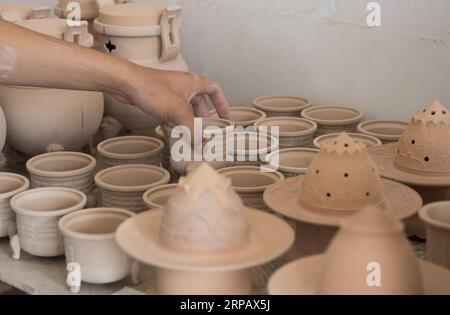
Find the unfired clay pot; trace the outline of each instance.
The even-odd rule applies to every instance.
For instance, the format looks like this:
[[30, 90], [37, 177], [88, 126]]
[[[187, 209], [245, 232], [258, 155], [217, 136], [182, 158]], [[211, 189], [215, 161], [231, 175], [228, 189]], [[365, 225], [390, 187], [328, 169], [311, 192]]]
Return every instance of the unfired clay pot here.
[[407, 122], [390, 120], [370, 120], [362, 122], [358, 125], [358, 132], [371, 136], [375, 137], [379, 139], [384, 143], [397, 142], [408, 124]]
[[17, 234], [20, 246], [16, 249], [13, 245], [13, 254], [14, 258], [19, 259], [20, 249], [32, 255], [47, 257], [59, 256], [64, 254], [64, 244], [62, 236], [58, 228], [58, 221], [62, 216], [85, 207], [87, 199], [84, 193], [74, 189], [57, 187], [45, 187], [32, 189], [19, 193], [12, 198], [10, 203], [12, 208], [16, 214], [17, 226]]
[[170, 178], [169, 172], [158, 166], [138, 164], [130, 164], [111, 167], [98, 172], [95, 176], [95, 183], [100, 188], [101, 196], [101, 205], [105, 207], [116, 207], [130, 210], [134, 212], [139, 212], [147, 209], [142, 198], [144, 192], [153, 187], [163, 185], [168, 183]]
[[232, 157], [234, 166], [260, 166], [265, 160], [266, 155], [273, 151], [278, 150], [279, 146], [279, 141], [273, 136], [264, 133], [252, 132], [234, 132], [231, 137], [233, 144], [231, 149], [227, 148], [227, 152]]
[[[59, 220], [59, 228], [64, 238], [66, 263], [70, 272], [70, 266], [76, 264], [81, 275], [81, 281], [88, 283], [101, 284], [114, 282], [122, 279], [129, 275], [131, 270], [131, 258], [123, 252], [116, 243], [115, 236], [116, 230], [121, 223], [134, 215], [134, 213], [126, 210], [115, 208], [92, 208], [70, 213]], [[71, 291], [76, 292], [80, 289], [81, 282], [71, 284]]]
[[260, 167], [256, 166], [232, 166], [234, 167], [229, 167], [218, 170], [219, 174], [224, 175], [231, 179], [231, 183], [233, 188], [241, 198], [245, 206], [262, 210], [268, 210], [263, 200], [263, 194], [265, 190], [272, 185], [284, 179], [284, 175], [277, 171], [270, 171], [262, 172]]
[[45, 6], [35, 6], [24, 3], [10, 3], [6, 4], [0, 4], [0, 20], [2, 20], [14, 23], [24, 20], [29, 19], [39, 18], [39, 17], [43, 16], [47, 17], [50, 12], [50, 8]]
[[7, 236], [14, 231], [15, 221], [15, 217], [14, 213], [11, 208], [10, 203], [10, 199], [17, 194], [29, 188], [30, 183], [26, 177], [16, 174], [12, 173], [0, 172], [0, 238]]
[[164, 168], [168, 170], [169, 170], [170, 166], [170, 143], [168, 137], [165, 135], [161, 126], [157, 126], [155, 129], [155, 133], [156, 137], [162, 141], [163, 141], [164, 145], [164, 146], [161, 152], [161, 163], [163, 167]]
[[442, 201], [428, 204], [421, 209], [420, 208], [419, 215], [420, 219], [425, 223], [427, 240], [426, 247], [426, 254], [427, 260], [450, 269], [450, 201]]
[[268, 282], [268, 290], [270, 294], [318, 294], [353, 295], [442, 294], [450, 294], [450, 271], [429, 262], [423, 261], [416, 258], [413, 249], [403, 234], [403, 224], [390, 215], [388, 211], [371, 206], [346, 220], [341, 229], [332, 242], [324, 255], [315, 255], [294, 261], [284, 266], [274, 273]]
[[145, 192], [143, 196], [144, 203], [146, 204], [149, 209], [162, 208], [164, 207], [168, 200], [177, 190], [179, 184], [168, 184], [160, 186], [154, 187]]
[[[254, 131], [253, 124], [259, 119], [265, 118], [266, 114], [262, 111], [254, 108], [241, 106], [231, 106], [230, 109], [230, 119], [236, 127], [242, 127], [248, 131]], [[220, 118], [216, 110], [211, 110], [208, 117], [216, 118]]]
[[[178, 5], [170, 7], [146, 3], [127, 3], [114, 5], [107, 4], [99, 9], [99, 16], [94, 22], [94, 28], [97, 34], [100, 44], [97, 49], [111, 55], [129, 60], [142, 66], [159, 69], [170, 70], [187, 71], [188, 67], [180, 53], [180, 37], [179, 32], [181, 16], [181, 9]], [[105, 110], [106, 114], [118, 120], [126, 130], [132, 131], [139, 130], [147, 130], [151, 136], [158, 123], [153, 117], [143, 112], [137, 107], [119, 102], [109, 95], [105, 95]]]
[[325, 144], [309, 166], [305, 176], [291, 177], [268, 188], [264, 194], [264, 201], [271, 209], [291, 219], [296, 221], [296, 241], [292, 253], [294, 257], [316, 254], [324, 251], [343, 220], [356, 213], [366, 206], [371, 205], [389, 209], [397, 218], [402, 219], [408, 218], [414, 215], [422, 205], [422, 200], [417, 192], [402, 184], [384, 179], [380, 179], [374, 163], [364, 147], [354, 142], [347, 134], [343, 133], [333, 141]]
[[[100, 125], [103, 114], [103, 93], [88, 91], [78, 91], [32, 87], [0, 86], [0, 103], [4, 111], [7, 122], [7, 139], [9, 144], [19, 151], [28, 155], [34, 155], [45, 152], [68, 150], [78, 151], [93, 137]], [[91, 47], [94, 38], [87, 32], [87, 23], [79, 27], [68, 27], [65, 19], [46, 18], [21, 21], [17, 22], [18, 25], [55, 38], [77, 43], [82, 46]]]
[[[276, 137], [278, 137], [280, 149], [297, 147], [311, 147], [314, 135], [317, 129], [317, 124], [310, 120], [294, 117], [273, 117], [269, 118], [261, 119], [254, 123], [255, 128], [258, 132], [270, 134]], [[274, 127], [278, 127], [278, 134], [273, 129]]]
[[167, 203], [164, 209], [156, 209], [145, 212], [127, 220], [119, 228], [116, 235], [119, 246], [131, 256], [144, 263], [157, 267], [152, 293], [161, 294], [224, 294], [255, 294], [251, 277], [251, 267], [263, 264], [283, 254], [293, 242], [293, 232], [289, 226], [279, 218], [261, 211], [244, 207], [238, 195], [234, 192], [229, 179], [220, 175], [205, 162], [179, 181], [179, 188]]
[[329, 106], [321, 106], [319, 107], [315, 106], [302, 111], [302, 117], [316, 122], [318, 126], [316, 136], [331, 133], [336, 133], [345, 131], [348, 132], [356, 132], [358, 123], [363, 119], [363, 113], [359, 110], [351, 107]]
[[258, 109], [266, 113], [267, 117], [300, 117], [301, 112], [312, 105], [310, 100], [301, 97], [287, 96], [270, 96], [264, 97], [257, 98], [253, 100], [253, 105]]
[[311, 162], [316, 156], [319, 151], [318, 149], [306, 148], [289, 148], [272, 152], [266, 156], [266, 161], [269, 165], [267, 166], [272, 169], [277, 170], [285, 176], [283, 177], [289, 177], [303, 175], [305, 174]]
[[161, 152], [165, 144], [160, 140], [155, 138], [142, 136], [125, 136], [123, 137], [118, 137], [105, 140], [97, 145], [97, 150], [103, 167], [108, 167], [127, 164], [146, 164], [160, 166], [161, 162]]
[[[365, 146], [366, 149], [377, 146], [381, 145], [383, 143], [377, 138], [369, 135], [357, 133], [347, 133], [348, 136], [352, 138], [355, 142], [361, 145]], [[339, 133], [330, 133], [332, 134], [327, 134], [316, 137], [313, 141], [313, 144], [315, 148], [320, 149], [320, 148], [324, 143], [332, 141], [338, 136], [341, 134]]]

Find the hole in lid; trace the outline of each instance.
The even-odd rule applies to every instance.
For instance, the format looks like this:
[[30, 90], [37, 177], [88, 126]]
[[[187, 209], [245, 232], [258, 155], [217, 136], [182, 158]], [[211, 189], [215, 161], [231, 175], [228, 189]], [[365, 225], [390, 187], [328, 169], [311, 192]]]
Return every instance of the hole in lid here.
[[319, 170], [317, 168], [316, 170], [316, 174], [319, 174]]
[[334, 144], [337, 145], [339, 143], [336, 141], [334, 141]]
[[366, 192], [366, 196], [370, 196], [370, 192]]
[[426, 155], [424, 159], [427, 163], [429, 161], [429, 157], [427, 156]]
[[446, 115], [444, 114], [446, 114], [448, 113], [444, 110], [443, 109], [442, 114]]
[[431, 115], [435, 115], [435, 113], [437, 112], [433, 111], [432, 110]]
[[348, 177], [349, 176], [348, 173], [344, 173], [344, 177]]
[[346, 143], [343, 145], [346, 147], [350, 146]]
[[411, 142], [411, 144], [415, 144], [415, 140], [413, 139]]
[[326, 195], [327, 197], [331, 197], [331, 193], [327, 192], [329, 193], [326, 193]]

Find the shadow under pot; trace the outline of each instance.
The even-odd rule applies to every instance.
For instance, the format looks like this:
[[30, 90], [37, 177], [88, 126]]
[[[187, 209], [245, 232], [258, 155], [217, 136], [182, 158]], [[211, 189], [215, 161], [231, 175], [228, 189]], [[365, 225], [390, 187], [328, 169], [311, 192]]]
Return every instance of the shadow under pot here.
[[26, 164], [26, 167], [30, 175], [31, 184], [32, 188], [45, 187], [64, 187], [76, 189], [85, 193], [88, 199], [88, 206], [96, 206], [96, 201], [93, 193], [94, 185], [94, 176], [96, 164], [95, 158], [87, 154], [76, 152], [51, 152], [38, 155], [28, 160]]
[[62, 216], [85, 207], [87, 199], [84, 193], [74, 189], [57, 187], [46, 187], [28, 190], [15, 195], [11, 200], [11, 206], [16, 214], [17, 234], [11, 237], [10, 243], [14, 259], [19, 259], [21, 250], [35, 256], [48, 257], [60, 256], [64, 254], [64, 244], [62, 236], [58, 228], [58, 221]]
[[92, 208], [71, 213], [60, 219], [58, 225], [64, 239], [65, 254], [68, 273], [67, 276], [67, 282], [72, 293], [78, 293], [81, 287], [81, 281], [94, 284], [102, 284], [115, 282], [125, 278], [130, 274], [132, 266], [131, 258], [120, 249], [115, 240], [115, 232], [121, 223], [135, 214], [126, 210], [114, 208]]
[[267, 167], [278, 171], [284, 175], [284, 177], [289, 177], [303, 175], [305, 174], [311, 161], [314, 159], [319, 151], [318, 149], [306, 148], [289, 148], [272, 152], [266, 156], [266, 161], [269, 165]]
[[254, 107], [266, 113], [267, 117], [300, 117], [302, 111], [312, 105], [310, 100], [305, 98], [292, 96], [268, 96], [254, 99], [253, 102]]
[[174, 194], [179, 186], [176, 184], [168, 184], [152, 188], [145, 192], [143, 196], [144, 203], [145, 203], [149, 210], [157, 208], [163, 208], [166, 203], [170, 197]]
[[380, 139], [383, 144], [388, 143], [395, 142], [399, 141], [401, 135], [408, 125], [408, 122], [389, 120], [368, 120], [360, 123], [357, 128], [359, 132]]
[[[356, 143], [363, 146], [367, 149], [381, 145], [383, 143], [377, 138], [369, 135], [357, 133], [346, 133]], [[332, 134], [327, 134], [316, 137], [313, 141], [314, 148], [320, 149], [324, 144], [328, 143], [332, 143], [336, 137], [338, 137], [341, 133], [330, 133]]]
[[10, 199], [17, 194], [28, 189], [30, 184], [28, 179], [26, 177], [16, 174], [12, 173], [0, 172], [0, 238], [10, 235], [15, 232], [15, 215], [10, 205]]
[[357, 125], [363, 118], [363, 113], [359, 110], [351, 107], [329, 106], [315, 106], [302, 111], [302, 117], [313, 121], [317, 123], [318, 127], [316, 134], [316, 136], [325, 135], [323, 134], [346, 132], [353, 133], [357, 131]]
[[224, 175], [231, 179], [231, 183], [234, 190], [241, 198], [245, 206], [262, 210], [269, 210], [263, 200], [263, 194], [265, 189], [284, 179], [284, 177], [279, 171], [274, 171], [262, 172], [260, 167], [256, 166], [232, 166], [234, 167], [229, 167], [218, 170], [219, 174]]
[[151, 188], [166, 184], [170, 181], [170, 175], [168, 171], [158, 166], [138, 164], [130, 164], [111, 167], [98, 172], [95, 176], [95, 183], [100, 188], [101, 202], [101, 206], [108, 207], [114, 207], [126, 209], [136, 212], [140, 212], [147, 209], [142, 197], [144, 192]]
[[[277, 150], [279, 146], [278, 140], [273, 136], [264, 133], [252, 132], [236, 132], [231, 135], [232, 141], [232, 148], [227, 148], [227, 152], [233, 159], [233, 166], [259, 166], [265, 162], [266, 155], [273, 151]], [[226, 140], [230, 142], [230, 139]]]
[[161, 140], [155, 138], [143, 136], [126, 136], [122, 137], [118, 137], [105, 140], [98, 144], [97, 149], [101, 163], [104, 168], [113, 166], [131, 164], [144, 164], [160, 166], [161, 162], [161, 151], [163, 150], [164, 144]]
[[[298, 147], [311, 147], [312, 145], [314, 135], [317, 129], [317, 124], [313, 121], [301, 118], [291, 117], [274, 117], [257, 120], [254, 125], [256, 130], [261, 133], [266, 133], [274, 136], [278, 136], [279, 144], [279, 149]], [[273, 129], [278, 127], [278, 133]]]
[[[241, 127], [249, 131], [254, 131], [253, 124], [259, 119], [266, 118], [266, 114], [262, 111], [254, 108], [241, 106], [231, 106], [230, 109], [230, 121], [237, 127]], [[209, 117], [214, 118], [220, 118], [216, 110], [211, 110], [209, 113]]]

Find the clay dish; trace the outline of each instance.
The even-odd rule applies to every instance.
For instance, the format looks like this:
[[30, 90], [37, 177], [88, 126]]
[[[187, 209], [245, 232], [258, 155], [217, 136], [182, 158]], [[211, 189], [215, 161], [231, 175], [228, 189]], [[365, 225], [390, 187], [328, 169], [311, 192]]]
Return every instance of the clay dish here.
[[267, 117], [276, 117], [280, 116], [289, 117], [299, 117], [302, 111], [312, 105], [310, 100], [301, 97], [287, 96], [270, 96], [266, 97], [262, 97], [254, 99], [253, 102], [254, 107], [266, 113]]
[[312, 160], [315, 158], [319, 151], [318, 149], [304, 148], [289, 148], [272, 152], [266, 156], [266, 161], [269, 165], [269, 168], [277, 170], [284, 175], [285, 178], [289, 177], [301, 175], [305, 174]]
[[101, 196], [101, 205], [107, 207], [115, 207], [124, 209], [128, 209], [134, 212], [139, 212], [147, 209], [143, 201], [142, 196], [144, 192], [151, 188], [169, 183], [170, 177], [168, 171], [160, 167], [151, 165], [135, 164], [130, 164], [111, 167], [98, 172], [95, 176], [95, 183], [100, 188]]
[[[245, 128], [252, 126], [258, 119], [265, 118], [266, 114], [262, 111], [258, 110], [254, 108], [241, 106], [231, 106], [230, 109], [230, 119], [234, 124], [236, 126], [240, 126]], [[209, 113], [209, 117], [215, 118], [219, 118], [218, 114], [217, 114], [216, 110], [211, 110]]]
[[229, 153], [233, 158], [233, 162], [234, 166], [259, 166], [264, 162], [267, 154], [278, 149], [279, 145], [279, 141], [271, 135], [254, 132], [236, 132], [232, 134], [232, 140], [227, 139], [227, 141], [233, 141], [233, 145], [231, 149], [227, 148]]
[[145, 192], [143, 196], [144, 202], [149, 209], [162, 208], [164, 207], [168, 200], [176, 191], [178, 187], [178, 184], [168, 184], [152, 188]]
[[165, 144], [160, 140], [155, 138], [142, 136], [126, 136], [124, 137], [118, 137], [105, 140], [98, 144], [97, 148], [99, 155], [104, 167], [108, 167], [126, 164], [146, 164], [159, 166], [161, 161], [161, 152]]
[[302, 117], [316, 122], [318, 126], [316, 136], [330, 133], [334, 133], [346, 131], [347, 132], [356, 132], [358, 123], [363, 119], [363, 113], [359, 110], [351, 107], [329, 106], [321, 106], [319, 107], [316, 106], [309, 108], [302, 112]]
[[[364, 146], [367, 149], [381, 145], [382, 143], [378, 138], [368, 135], [357, 133], [348, 133], [346, 134], [350, 137], [357, 143]], [[339, 133], [333, 133], [331, 134], [322, 135], [318, 137], [316, 137], [313, 141], [314, 147], [318, 149], [320, 149], [321, 145], [322, 145], [327, 142], [334, 141], [332, 140], [341, 134]]]
[[379, 139], [384, 143], [397, 142], [400, 138], [401, 135], [406, 128], [408, 124], [407, 122], [390, 120], [371, 120], [362, 122], [358, 126], [358, 132], [371, 136], [375, 137]]
[[306, 119], [294, 117], [272, 117], [270, 118], [260, 119], [253, 125], [258, 132], [271, 134], [276, 136], [276, 134], [272, 132], [271, 127], [278, 127], [279, 131], [278, 135], [279, 139], [279, 149], [297, 147], [312, 147], [313, 136], [317, 129], [317, 124], [314, 122]]

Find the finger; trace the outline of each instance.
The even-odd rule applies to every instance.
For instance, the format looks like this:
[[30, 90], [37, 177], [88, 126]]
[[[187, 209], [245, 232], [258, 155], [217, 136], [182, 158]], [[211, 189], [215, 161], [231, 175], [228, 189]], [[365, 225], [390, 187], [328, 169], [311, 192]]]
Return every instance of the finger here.
[[230, 119], [230, 107], [220, 86], [215, 82], [202, 78], [202, 84], [199, 90], [199, 94], [204, 94], [208, 95], [216, 110], [219, 116], [226, 119]]
[[168, 117], [169, 123], [172, 123], [172, 125], [180, 126], [184, 126], [188, 127], [192, 135], [194, 134], [194, 117], [192, 112], [186, 103], [182, 98], [178, 98], [176, 102], [173, 105], [173, 110], [169, 110]]
[[191, 104], [193, 108], [195, 116], [200, 117], [207, 117], [209, 114], [208, 105], [206, 100], [204, 96], [202, 95], [195, 95], [191, 100]]

